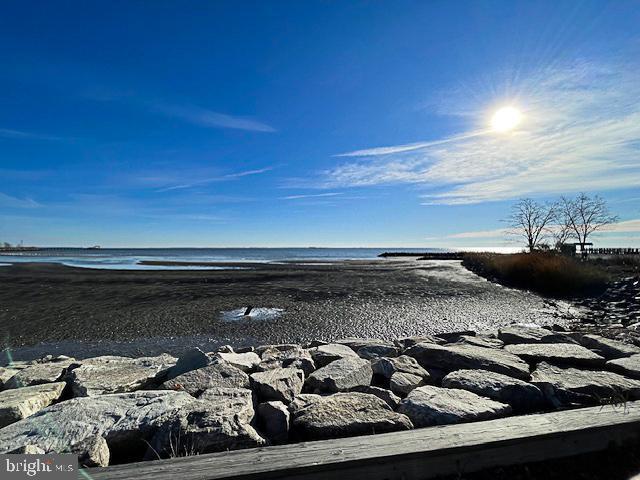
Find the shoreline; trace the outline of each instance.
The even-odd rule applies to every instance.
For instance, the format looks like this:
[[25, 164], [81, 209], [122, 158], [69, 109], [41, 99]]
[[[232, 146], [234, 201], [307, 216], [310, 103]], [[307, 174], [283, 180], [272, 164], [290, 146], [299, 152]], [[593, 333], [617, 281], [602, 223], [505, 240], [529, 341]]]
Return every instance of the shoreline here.
[[[158, 270], [146, 271], [73, 268], [54, 264], [23, 263], [1, 268], [0, 321], [5, 327], [5, 347], [34, 347], [42, 343], [72, 342], [104, 345], [116, 342], [131, 342], [137, 339], [206, 337], [223, 343], [276, 343], [303, 342], [318, 338], [332, 339], [362, 335], [389, 339], [410, 335], [431, 334], [454, 330], [487, 329], [518, 322], [542, 325], [568, 324], [577, 314], [532, 293], [505, 288], [472, 274], [457, 261], [369, 260], [346, 261], [297, 264], [252, 264], [248, 270]], [[282, 309], [284, 314], [276, 320], [224, 322], [221, 313], [249, 306]]]

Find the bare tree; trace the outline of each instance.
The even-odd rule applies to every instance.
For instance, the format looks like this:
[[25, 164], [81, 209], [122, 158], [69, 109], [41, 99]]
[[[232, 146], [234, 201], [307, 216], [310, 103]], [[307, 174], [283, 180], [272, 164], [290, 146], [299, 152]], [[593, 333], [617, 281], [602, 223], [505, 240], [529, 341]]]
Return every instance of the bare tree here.
[[554, 209], [554, 224], [551, 228], [551, 235], [553, 239], [553, 245], [557, 250], [561, 249], [562, 245], [566, 243], [569, 239], [575, 235], [564, 207], [563, 200], [555, 204]]
[[522, 237], [526, 240], [529, 251], [535, 250], [543, 239], [550, 231], [550, 225], [554, 219], [556, 210], [554, 204], [541, 204], [530, 198], [524, 198], [519, 200], [516, 204], [512, 206], [511, 213], [507, 220], [511, 228], [511, 233]]
[[596, 195], [592, 197], [581, 192], [576, 198], [572, 199], [562, 198], [561, 202], [562, 214], [567, 226], [577, 238], [579, 243], [583, 244], [587, 243], [589, 235], [618, 220], [618, 217], [610, 213], [605, 201], [600, 196]]

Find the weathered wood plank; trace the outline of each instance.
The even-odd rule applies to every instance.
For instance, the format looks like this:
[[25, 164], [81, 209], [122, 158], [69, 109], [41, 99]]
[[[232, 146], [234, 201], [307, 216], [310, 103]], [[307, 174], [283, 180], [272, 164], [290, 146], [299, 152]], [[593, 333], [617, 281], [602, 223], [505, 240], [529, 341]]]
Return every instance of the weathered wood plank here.
[[323, 480], [335, 478], [355, 480], [397, 479], [401, 480], [423, 479], [445, 474], [466, 473], [497, 465], [509, 465], [562, 457], [601, 450], [612, 444], [640, 437], [640, 400], [619, 407], [607, 406], [517, 417], [473, 423], [426, 428], [409, 431], [235, 451], [88, 470], [93, 480], [207, 480], [230, 479], [241, 480], [282, 478], [312, 480]]

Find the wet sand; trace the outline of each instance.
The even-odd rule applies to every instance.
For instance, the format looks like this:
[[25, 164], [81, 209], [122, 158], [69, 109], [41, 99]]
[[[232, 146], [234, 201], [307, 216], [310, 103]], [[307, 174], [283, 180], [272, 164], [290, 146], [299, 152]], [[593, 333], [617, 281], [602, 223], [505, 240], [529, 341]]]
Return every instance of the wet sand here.
[[[100, 354], [151, 354], [162, 351], [178, 353], [193, 344], [207, 348], [226, 343], [238, 346], [268, 343], [305, 342], [315, 339], [330, 340], [348, 336], [390, 338], [468, 329], [485, 330], [511, 323], [562, 324], [568, 321], [566, 306], [547, 301], [535, 294], [505, 288], [487, 281], [466, 270], [459, 261], [395, 259], [391, 260], [292, 264], [241, 264], [244, 270], [209, 270], [133, 271], [99, 270], [68, 267], [56, 264], [19, 264], [0, 268], [0, 319], [6, 348], [10, 346], [17, 358], [35, 357], [47, 353], [64, 353], [78, 357]], [[284, 309], [282, 316], [269, 320], [224, 320], [220, 313], [249, 306]]]

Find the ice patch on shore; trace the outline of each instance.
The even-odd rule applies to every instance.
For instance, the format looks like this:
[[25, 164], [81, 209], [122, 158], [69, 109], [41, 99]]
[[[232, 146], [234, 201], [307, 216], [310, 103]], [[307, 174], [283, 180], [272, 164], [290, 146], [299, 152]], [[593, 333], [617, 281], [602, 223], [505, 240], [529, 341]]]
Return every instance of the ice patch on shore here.
[[0, 263], [0, 267], [9, 266], [13, 265], [12, 264], [8, 263]]
[[258, 320], [256, 321], [272, 320], [278, 318], [284, 313], [284, 309], [280, 308], [273, 308], [260, 307], [251, 309], [250, 315], [244, 315], [246, 308], [242, 308], [221, 312], [222, 320], [228, 322], [248, 320], [251, 321]]

